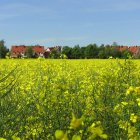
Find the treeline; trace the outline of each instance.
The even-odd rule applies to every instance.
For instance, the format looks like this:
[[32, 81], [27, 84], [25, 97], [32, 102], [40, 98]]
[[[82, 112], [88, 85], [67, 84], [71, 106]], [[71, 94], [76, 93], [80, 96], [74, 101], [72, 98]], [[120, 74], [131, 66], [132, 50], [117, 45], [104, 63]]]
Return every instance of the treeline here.
[[[132, 56], [132, 52], [128, 50], [121, 51], [117, 48], [116, 44], [115, 46], [113, 45], [103, 45], [99, 46], [96, 44], [90, 44], [84, 47], [80, 47], [79, 45], [73, 46], [75, 47], [64, 46], [61, 53], [61, 57], [65, 56], [66, 57], [69, 59], [83, 59], [88, 58], [86, 59], [99, 58], [103, 59], [112, 58], [121, 58], [125, 59]], [[54, 53], [53, 56], [55, 56]], [[58, 54], [55, 55], [58, 56]]]

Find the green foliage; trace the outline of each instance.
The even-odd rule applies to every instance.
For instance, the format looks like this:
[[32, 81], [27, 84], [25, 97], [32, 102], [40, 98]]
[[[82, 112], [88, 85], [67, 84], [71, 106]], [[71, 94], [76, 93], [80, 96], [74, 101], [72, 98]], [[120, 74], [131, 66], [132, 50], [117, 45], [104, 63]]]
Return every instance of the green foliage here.
[[54, 58], [52, 59], [60, 58], [60, 52], [56, 51], [58, 50], [54, 50], [49, 54], [49, 58]]
[[80, 46], [78, 45], [77, 45], [73, 47], [72, 50], [72, 58], [77, 59], [79, 59], [81, 56]]
[[132, 52], [128, 50], [124, 50], [123, 52], [122, 50], [121, 56], [122, 58], [127, 59], [131, 57], [132, 56]]
[[8, 53], [8, 50], [4, 44], [6, 43], [2, 40], [0, 42], [0, 58], [5, 58], [6, 56], [7, 51]]
[[62, 54], [65, 54], [68, 58], [72, 58], [72, 55], [71, 57], [72, 53], [72, 48], [68, 47], [69, 46], [64, 46], [62, 50]]
[[64, 54], [70, 59], [76, 59], [85, 58], [89, 59], [96, 58], [107, 59], [111, 56], [113, 58], [120, 58], [127, 59], [131, 57], [133, 55], [131, 51], [128, 50], [120, 51], [118, 47], [120, 46], [115, 42], [111, 45], [106, 45], [102, 44], [101, 46], [97, 46], [97, 44], [90, 44], [84, 47], [80, 47], [79, 45], [73, 46], [75, 47], [64, 46], [62, 52], [62, 54]]
[[26, 49], [26, 54], [27, 58], [33, 58], [34, 54], [32, 46], [28, 46], [27, 51]]
[[62, 59], [67, 59], [68, 58], [65, 54], [61, 54], [60, 57]]
[[97, 58], [98, 54], [98, 49], [96, 44], [90, 44], [86, 47], [85, 52], [85, 57], [88, 58]]

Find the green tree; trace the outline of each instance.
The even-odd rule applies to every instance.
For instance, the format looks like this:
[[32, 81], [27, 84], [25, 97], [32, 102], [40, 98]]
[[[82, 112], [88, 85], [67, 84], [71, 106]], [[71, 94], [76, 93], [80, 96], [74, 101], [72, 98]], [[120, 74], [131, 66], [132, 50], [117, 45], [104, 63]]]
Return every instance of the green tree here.
[[116, 48], [112, 48], [111, 51], [111, 56], [115, 58], [120, 58], [121, 56], [121, 52]]
[[72, 58], [77, 59], [79, 59], [81, 56], [80, 46], [78, 45], [77, 45], [73, 47], [72, 50]]
[[114, 42], [113, 41], [112, 46], [115, 47], [119, 46], [117, 42]]
[[128, 50], [125, 50], [121, 52], [121, 58], [126, 59], [130, 58], [132, 56], [132, 52]]
[[85, 51], [86, 47], [81, 47], [80, 52], [81, 50], [81, 57], [79, 58], [85, 58]]
[[86, 47], [85, 52], [85, 57], [88, 58], [97, 58], [98, 56], [98, 48], [96, 44], [90, 44]]
[[0, 58], [5, 58], [7, 53], [9, 50], [6, 48], [4, 40], [1, 40], [0, 43]]
[[10, 52], [7, 52], [5, 58], [8, 59], [10, 58], [11, 54]]
[[26, 52], [27, 57], [29, 58], [33, 58], [34, 54], [32, 47], [33, 46], [28, 46]]
[[64, 46], [62, 50], [62, 54], [65, 54], [69, 59], [72, 58], [72, 48], [68, 46]]
[[104, 59], [105, 57], [105, 47], [103, 43], [98, 49], [98, 58]]
[[49, 54], [49, 58], [51, 58], [55, 59], [60, 58], [60, 52], [58, 52], [58, 51], [54, 49], [55, 50], [51, 50], [53, 51]]

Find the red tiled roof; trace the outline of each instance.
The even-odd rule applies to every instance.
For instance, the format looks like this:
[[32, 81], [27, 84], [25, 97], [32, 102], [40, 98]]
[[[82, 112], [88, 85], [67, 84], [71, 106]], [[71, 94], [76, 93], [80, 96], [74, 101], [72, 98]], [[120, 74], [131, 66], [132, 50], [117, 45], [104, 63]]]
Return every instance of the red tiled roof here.
[[26, 51], [27, 47], [23, 45], [19, 45], [21, 46], [12, 46], [11, 51], [13, 53], [24, 53]]
[[[13, 53], [25, 53], [28, 47], [28, 46], [21, 45], [19, 46], [12, 46], [11, 51]], [[33, 46], [33, 51], [36, 53], [44, 53], [44, 46], [35, 45], [37, 46]]]
[[126, 46], [118, 46], [119, 51], [123, 51], [128, 49], [130, 47]]
[[33, 46], [33, 51], [37, 53], [44, 53], [45, 49], [44, 51], [44, 46], [38, 46], [40, 45], [36, 46]]
[[130, 48], [129, 46], [129, 51], [131, 51], [133, 53], [137, 53], [139, 49], [139, 47], [137, 46], [131, 46]]

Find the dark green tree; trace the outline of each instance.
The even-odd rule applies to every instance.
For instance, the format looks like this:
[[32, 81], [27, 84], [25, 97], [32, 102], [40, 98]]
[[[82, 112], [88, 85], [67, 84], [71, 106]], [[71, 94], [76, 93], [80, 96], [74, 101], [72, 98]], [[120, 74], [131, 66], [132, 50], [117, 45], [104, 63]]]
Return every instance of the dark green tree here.
[[34, 53], [32, 47], [33, 46], [28, 46], [26, 52], [27, 59], [28, 58], [33, 58], [34, 57]]
[[128, 50], [125, 50], [121, 52], [121, 58], [126, 59], [130, 58], [132, 56], [132, 52]]
[[1, 40], [0, 43], [0, 58], [5, 58], [7, 53], [9, 50], [6, 48], [4, 40]]
[[72, 50], [72, 58], [77, 59], [79, 59], [81, 56], [81, 52], [80, 47], [81, 46], [77, 45], [73, 47]]
[[113, 42], [111, 46], [115, 47], [119, 46], [117, 42]]
[[106, 58], [105, 54], [105, 50], [103, 49], [99, 51], [98, 56], [99, 58], [104, 59]]
[[51, 50], [53, 51], [49, 54], [49, 58], [51, 58], [55, 59], [60, 58], [60, 52], [54, 49], [55, 50]]
[[90, 44], [86, 47], [85, 52], [85, 57], [88, 58], [97, 58], [98, 56], [98, 48], [96, 44]]
[[98, 49], [98, 58], [104, 59], [105, 57], [105, 47], [103, 43]]
[[121, 56], [121, 52], [116, 48], [112, 48], [111, 51], [111, 56], [115, 58], [120, 58]]
[[64, 46], [62, 50], [62, 54], [65, 54], [69, 59], [72, 58], [72, 48], [68, 46]]
[[81, 57], [79, 58], [83, 58], [81, 59], [85, 58], [85, 51], [86, 47], [81, 47], [80, 52], [81, 50]]

